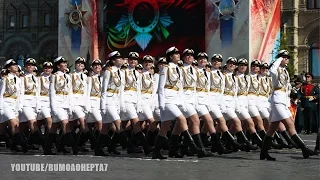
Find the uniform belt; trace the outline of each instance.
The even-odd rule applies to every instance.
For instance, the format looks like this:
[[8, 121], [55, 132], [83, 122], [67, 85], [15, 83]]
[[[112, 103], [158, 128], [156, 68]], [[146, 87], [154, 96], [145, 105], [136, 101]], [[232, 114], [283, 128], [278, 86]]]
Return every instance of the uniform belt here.
[[203, 88], [196, 88], [196, 91], [199, 92], [209, 92], [207, 89]]
[[115, 94], [119, 92], [119, 90], [117, 89], [107, 89], [107, 92], [114, 93], [115, 93]]
[[47, 93], [40, 93], [40, 96], [49, 96], [49, 94]]
[[70, 93], [67, 92], [59, 91], [55, 93], [58, 95], [68, 95]]
[[277, 91], [281, 91], [286, 92], [286, 89], [283, 87], [275, 87], [274, 90]]
[[3, 97], [6, 98], [17, 99], [17, 96], [8, 94], [4, 94]]
[[34, 92], [29, 92], [25, 91], [24, 95], [36, 96], [35, 95], [37, 94]]
[[236, 95], [241, 96], [247, 96], [249, 94], [247, 93], [239, 93]]
[[165, 85], [164, 88], [167, 89], [178, 91], [179, 89], [179, 88], [175, 86]]
[[73, 94], [80, 94], [81, 95], [85, 93], [82, 91], [73, 91]]
[[258, 93], [250, 92], [248, 92], [248, 95], [251, 95], [258, 96]]
[[304, 96], [304, 98], [309, 98], [307, 99], [311, 98], [314, 98], [314, 96]]
[[224, 92], [224, 95], [233, 96], [234, 96], [234, 93], [232, 92]]
[[210, 92], [216, 92], [221, 93], [223, 91], [221, 89], [213, 88], [212, 89], [211, 87]]
[[137, 89], [133, 87], [125, 87], [125, 89], [123, 90], [128, 91], [137, 91]]
[[95, 97], [100, 98], [101, 97], [100, 94], [90, 94], [90, 97]]
[[259, 96], [263, 96], [267, 98], [270, 96], [267, 94], [259, 94]]
[[141, 90], [141, 93], [144, 94], [152, 94], [152, 90]]
[[186, 91], [189, 90], [193, 91], [194, 89], [194, 87], [186, 87], [182, 88]]

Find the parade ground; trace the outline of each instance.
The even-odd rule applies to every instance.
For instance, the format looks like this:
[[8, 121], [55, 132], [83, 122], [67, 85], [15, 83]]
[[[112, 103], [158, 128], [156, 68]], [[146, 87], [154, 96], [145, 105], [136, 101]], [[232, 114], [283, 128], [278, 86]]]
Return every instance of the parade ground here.
[[[303, 159], [300, 149], [271, 150], [271, 155], [277, 158], [276, 162], [258, 160], [260, 151], [252, 152], [240, 152], [224, 155], [216, 155], [209, 158], [185, 157], [182, 159], [170, 158], [166, 160], [152, 160], [151, 157], [147, 157], [142, 154], [128, 155], [124, 150], [120, 156], [97, 157], [91, 152], [77, 156], [71, 155], [63, 155], [49, 156], [39, 155], [37, 151], [31, 151], [26, 154], [18, 153], [12, 153], [4, 147], [0, 147], [0, 166], [1, 180], [28, 180], [26, 179], [39, 180], [49, 179], [62, 180], [72, 179], [79, 180], [96, 180], [101, 179], [110, 180], [137, 180], [167, 180], [196, 180], [200, 179], [211, 180], [217, 179], [226, 180], [279, 180], [320, 180], [320, 156], [313, 156], [308, 159]], [[39, 172], [13, 171], [12, 164], [24, 164], [24, 163], [47, 164], [47, 163], [56, 164], [107, 164], [107, 168], [101, 171], [81, 172], [83, 171], [75, 172], [58, 171], [52, 172]], [[311, 149], [314, 149], [316, 137], [315, 133], [312, 135], [301, 135], [301, 137]], [[164, 152], [165, 156], [168, 153]]]

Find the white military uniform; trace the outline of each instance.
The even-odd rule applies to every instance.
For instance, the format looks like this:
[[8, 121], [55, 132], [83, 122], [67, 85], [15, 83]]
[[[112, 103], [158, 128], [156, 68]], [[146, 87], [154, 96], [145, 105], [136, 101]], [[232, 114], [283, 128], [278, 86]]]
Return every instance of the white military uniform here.
[[250, 86], [249, 82], [249, 78], [247, 75], [239, 73], [236, 78], [238, 83], [237, 99], [236, 104], [236, 112], [238, 116], [241, 120], [245, 120], [251, 118], [248, 108], [249, 104], [248, 95], [249, 86]]
[[187, 118], [197, 113], [196, 109], [198, 104], [196, 91], [197, 83], [197, 70], [190, 65], [186, 64], [183, 64], [185, 65], [181, 68], [183, 77], [183, 95], [185, 111], [182, 112], [186, 118]]
[[140, 113], [138, 114], [140, 122], [141, 121], [147, 120], [153, 118], [154, 106], [153, 102], [154, 96], [154, 78], [150, 72], [146, 70], [143, 70], [141, 76], [142, 76], [141, 81], [141, 95], [142, 109], [142, 113]]
[[21, 98], [22, 108], [23, 106], [22, 111], [20, 115], [19, 121], [21, 122], [25, 122], [29, 120], [36, 120], [37, 118], [37, 113], [40, 112], [40, 101], [39, 97], [40, 93], [39, 88], [39, 83], [37, 77], [36, 77], [31, 73], [25, 72], [25, 76], [21, 77], [22, 87], [22, 94], [23, 94]]
[[210, 85], [211, 87], [209, 72], [207, 72], [205, 68], [199, 67], [198, 66], [197, 73], [197, 85], [196, 89], [197, 95], [197, 102], [198, 106], [197, 108], [197, 112], [200, 117], [206, 114], [210, 114], [209, 113], [211, 110], [211, 105], [209, 91], [210, 93]]
[[259, 109], [258, 111], [259, 98], [258, 100], [259, 93], [260, 83], [258, 74], [254, 74], [252, 72], [249, 76], [249, 86], [248, 95], [249, 105], [248, 109], [251, 116], [252, 117], [260, 116]]
[[124, 81], [125, 83], [123, 72], [118, 68], [114, 66], [111, 67], [105, 71], [103, 79], [103, 83], [101, 93], [101, 98], [100, 105], [102, 116], [102, 121], [104, 124], [107, 123], [111, 123], [116, 120], [120, 120], [120, 110], [122, 111], [126, 111], [124, 101], [123, 95], [124, 87]]
[[270, 111], [270, 104], [269, 99], [272, 86], [271, 78], [261, 74], [259, 75], [260, 83], [259, 93], [258, 100], [258, 109], [260, 114], [263, 119], [269, 119]]
[[159, 78], [159, 74], [157, 73], [156, 72], [153, 76], [154, 83], [153, 88], [153, 101], [154, 107], [153, 116], [156, 122], [157, 120], [157, 122], [161, 121], [161, 117], [159, 105], [158, 96], [158, 90]]
[[53, 123], [59, 122], [62, 120], [67, 120], [71, 117], [72, 117], [72, 83], [70, 75], [67, 74], [60, 71], [57, 72], [50, 76], [50, 88], [49, 94], [51, 111], [53, 115]]
[[125, 78], [124, 99], [126, 112], [121, 112], [121, 120], [130, 120], [136, 118], [138, 118], [138, 113], [136, 112], [140, 112], [142, 111], [141, 102], [141, 74], [133, 68], [129, 66], [128, 69], [124, 70]]
[[87, 102], [89, 107], [88, 112], [88, 117], [86, 118], [86, 122], [89, 123], [91, 122], [102, 121], [102, 117], [100, 109], [100, 100], [102, 87], [101, 78], [98, 74], [94, 74], [90, 77], [88, 77], [88, 88], [87, 92], [88, 98], [89, 99]]
[[234, 77], [233, 72], [227, 72], [224, 77], [225, 77], [225, 85], [224, 92], [222, 98], [222, 102], [221, 107], [223, 115], [226, 120], [229, 120], [237, 117], [236, 113], [235, 112], [237, 96], [238, 87], [238, 83], [235, 76]]
[[222, 72], [219, 70], [212, 68], [211, 72], [210, 73], [210, 85], [211, 83], [210, 92], [211, 109], [210, 113], [213, 119], [215, 119], [223, 117], [221, 110], [222, 97], [225, 84], [224, 80], [224, 76]]
[[40, 120], [51, 117], [50, 101], [49, 96], [50, 77], [50, 75], [46, 75], [42, 74], [42, 75], [38, 77], [38, 83], [39, 81], [38, 90], [40, 93], [39, 100], [40, 104], [39, 109], [40, 107], [40, 110], [37, 115], [37, 120]]
[[0, 116], [1, 114], [0, 122], [3, 123], [8, 121], [9, 120], [14, 119], [18, 117], [19, 113], [22, 109], [21, 99], [22, 97], [22, 86], [21, 79], [14, 74], [10, 73], [8, 75], [4, 76], [1, 78], [0, 91]]
[[81, 72], [76, 71], [71, 74], [72, 87], [73, 93], [71, 102], [72, 102], [73, 117], [72, 120], [75, 120], [80, 118], [84, 118], [89, 110], [90, 109], [88, 101], [89, 101], [88, 96], [88, 90], [87, 75], [86, 75], [82, 72]]
[[290, 99], [288, 95], [288, 90], [290, 82], [290, 78], [288, 72], [285, 67], [280, 67], [281, 62], [283, 58], [279, 57], [273, 64], [270, 68], [269, 71], [271, 76], [274, 89], [274, 90], [271, 95], [270, 100], [271, 106], [270, 121], [273, 122], [282, 120], [291, 117], [292, 115], [288, 107], [288, 102], [290, 102]]
[[160, 72], [159, 81], [158, 92], [158, 96], [159, 106], [161, 114], [161, 121], [164, 121], [173, 120], [178, 117], [182, 115], [182, 111], [186, 111], [185, 110], [183, 106], [183, 79], [181, 69], [175, 64], [171, 62], [169, 62], [169, 64], [163, 67], [163, 68]]

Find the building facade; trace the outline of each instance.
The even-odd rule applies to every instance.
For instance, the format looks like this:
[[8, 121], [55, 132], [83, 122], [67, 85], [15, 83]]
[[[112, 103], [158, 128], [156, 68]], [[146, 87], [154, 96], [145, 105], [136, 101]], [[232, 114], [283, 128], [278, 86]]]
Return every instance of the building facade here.
[[320, 22], [320, 0], [282, 0], [282, 6], [281, 11], [284, 34], [288, 34], [288, 40], [289, 46], [294, 53], [294, 62], [296, 74], [299, 74], [305, 72], [312, 72], [316, 76], [320, 77], [319, 66], [320, 59], [319, 57], [320, 49], [319, 51], [320, 34], [319, 30]]
[[52, 59], [52, 58], [57, 56], [58, 48], [58, 0], [4, 0], [0, 2], [0, 67], [4, 63], [6, 59], [12, 58], [18, 61], [21, 66], [24, 58], [32, 57], [38, 60]]

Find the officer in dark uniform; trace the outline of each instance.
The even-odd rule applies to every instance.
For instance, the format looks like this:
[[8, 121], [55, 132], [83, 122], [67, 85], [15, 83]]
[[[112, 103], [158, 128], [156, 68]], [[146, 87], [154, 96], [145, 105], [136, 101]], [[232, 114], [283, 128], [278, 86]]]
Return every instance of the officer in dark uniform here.
[[310, 134], [312, 129], [313, 129], [313, 132], [317, 132], [317, 129], [316, 131], [312, 127], [313, 124], [315, 124], [315, 127], [318, 127], [318, 122], [315, 122], [316, 120], [314, 116], [314, 113], [316, 109], [316, 102], [319, 98], [319, 89], [315, 86], [312, 84], [313, 76], [311, 73], [306, 73], [305, 75], [306, 79], [306, 83], [301, 87], [301, 107], [303, 111], [304, 117], [304, 128], [307, 134]]

